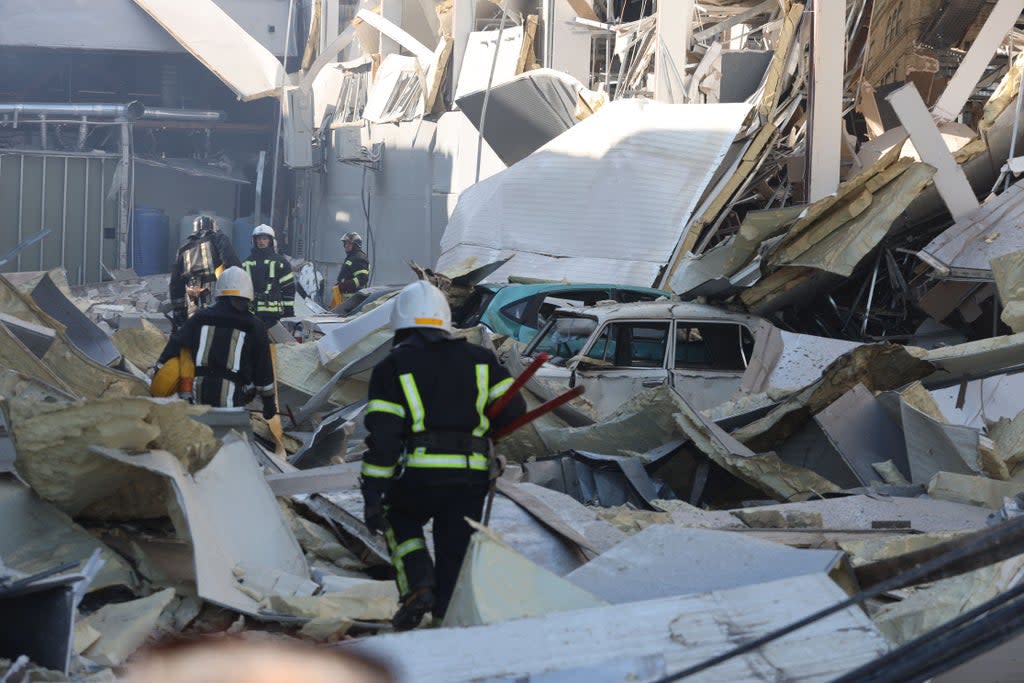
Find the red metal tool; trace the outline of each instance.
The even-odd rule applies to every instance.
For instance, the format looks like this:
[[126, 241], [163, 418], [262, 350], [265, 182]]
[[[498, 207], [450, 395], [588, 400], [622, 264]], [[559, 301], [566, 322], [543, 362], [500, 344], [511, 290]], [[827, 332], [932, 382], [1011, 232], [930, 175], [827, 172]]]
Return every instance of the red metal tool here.
[[514, 396], [520, 391], [525, 384], [549, 358], [548, 353], [542, 352], [533, 359], [530, 364], [514, 381], [507, 391], [492, 404], [487, 410], [487, 417], [492, 419], [500, 413]]
[[584, 388], [581, 384], [555, 398], [528, 412], [506, 425], [501, 429], [492, 434], [492, 440], [496, 442], [525, 425], [546, 414], [584, 393]]

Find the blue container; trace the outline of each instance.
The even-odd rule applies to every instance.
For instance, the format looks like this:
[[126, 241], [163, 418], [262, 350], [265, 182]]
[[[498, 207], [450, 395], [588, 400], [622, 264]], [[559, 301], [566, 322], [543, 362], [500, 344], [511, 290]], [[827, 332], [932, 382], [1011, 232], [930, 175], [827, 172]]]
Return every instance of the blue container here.
[[169, 230], [169, 219], [162, 209], [138, 207], [134, 210], [132, 229], [130, 233], [130, 248], [133, 259], [133, 268], [140, 277], [168, 272], [170, 265], [167, 261]]
[[251, 217], [243, 217], [234, 220], [232, 228], [232, 245], [240, 259], [243, 260], [250, 254], [253, 245], [252, 240], [252, 232], [255, 226]]

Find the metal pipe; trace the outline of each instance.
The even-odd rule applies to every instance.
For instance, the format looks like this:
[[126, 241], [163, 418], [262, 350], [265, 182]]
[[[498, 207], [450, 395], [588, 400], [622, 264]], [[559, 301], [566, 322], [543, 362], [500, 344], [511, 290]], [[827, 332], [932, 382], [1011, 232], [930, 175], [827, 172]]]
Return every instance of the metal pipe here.
[[87, 252], [89, 220], [89, 178], [90, 164], [87, 158], [85, 162], [84, 174], [83, 201], [84, 206], [83, 211], [82, 262], [79, 275], [79, 284], [83, 284], [86, 276]]
[[873, 299], [881, 262], [881, 255], [879, 255], [876, 261], [871, 280], [871, 284], [869, 289], [864, 318], [861, 327], [861, 335], [865, 336], [870, 316], [871, 308], [873, 304]]
[[68, 174], [69, 160], [66, 156], [64, 159], [63, 177], [62, 220], [61, 245], [61, 255], [60, 264], [61, 268], [66, 268], [67, 227], [67, 212]]
[[140, 119], [147, 120], [203, 121], [208, 121], [213, 122], [225, 120], [225, 115], [222, 111], [189, 109], [179, 109], [156, 107], [146, 107]]
[[88, 134], [88, 120], [86, 116], [82, 116], [79, 128], [79, 133], [77, 147], [79, 151], [83, 151]]
[[[25, 155], [20, 155], [18, 205], [18, 244], [24, 240], [23, 229], [23, 207], [24, 185], [24, 178], [25, 172], [24, 167]], [[17, 270], [21, 271], [21, 254], [19, 250], [17, 257]]]
[[42, 149], [46, 150], [48, 146], [47, 131], [47, 123], [45, 114], [41, 114], [39, 117], [41, 140], [41, 145]]
[[22, 115], [89, 116], [136, 119], [143, 115], [145, 108], [139, 101], [132, 101], [126, 104], [72, 103], [0, 103], [0, 114], [12, 114], [16, 119]]
[[[44, 155], [41, 159], [42, 170], [41, 175], [40, 210], [40, 231], [46, 230], [46, 189], [47, 185], [46, 168], [46, 158]], [[44, 256], [43, 243], [41, 240], [39, 246], [38, 258], [39, 258], [38, 270], [44, 270], [43, 260]]]

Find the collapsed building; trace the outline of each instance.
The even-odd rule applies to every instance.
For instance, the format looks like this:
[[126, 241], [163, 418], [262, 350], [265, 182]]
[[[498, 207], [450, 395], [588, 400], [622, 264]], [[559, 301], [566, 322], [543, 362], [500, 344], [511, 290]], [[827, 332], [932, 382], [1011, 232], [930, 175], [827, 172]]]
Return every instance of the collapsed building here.
[[[779, 680], [960, 680], [1010, 668], [1020, 636], [1022, 466], [1020, 200], [1021, 0], [791, 2], [787, 0], [465, 2], [461, 0], [305, 3], [140, 0], [61, 8], [97, 28], [89, 38], [41, 32], [47, 13], [15, 12], [0, 30], [14, 105], [0, 105], [0, 203], [8, 252], [0, 281], [0, 506], [0, 605], [0, 668], [5, 680], [112, 680], [155, 643], [211, 633], [307, 643], [386, 661], [395, 680]], [[460, 335], [495, 350], [514, 376], [535, 372], [521, 389], [531, 407], [586, 389], [496, 444], [508, 461], [488, 526], [474, 536], [450, 609], [439, 628], [387, 635], [397, 601], [386, 545], [363, 525], [359, 478], [368, 372], [390, 349], [394, 285], [420, 276], [447, 292]], [[280, 417], [265, 420], [241, 409], [213, 409], [149, 396], [148, 374], [165, 342], [166, 259], [189, 215], [210, 209], [246, 242], [253, 222], [273, 221], [293, 257], [319, 271], [275, 337]], [[331, 312], [316, 289], [343, 260], [337, 237], [353, 229], [366, 234], [375, 285]], [[160, 90], [97, 84], [105, 67], [135, 53]], [[40, 54], [63, 91], [28, 76]], [[129, 41], [111, 28], [137, 27]]]

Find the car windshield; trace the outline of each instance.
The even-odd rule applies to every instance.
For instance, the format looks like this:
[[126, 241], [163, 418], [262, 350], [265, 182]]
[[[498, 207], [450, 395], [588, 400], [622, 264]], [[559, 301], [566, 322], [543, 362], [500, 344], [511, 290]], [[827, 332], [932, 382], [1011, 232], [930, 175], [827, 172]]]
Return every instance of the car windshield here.
[[597, 326], [597, 321], [591, 318], [568, 316], [560, 316], [552, 319], [527, 349], [527, 355], [534, 356], [541, 352], [545, 352], [552, 356], [551, 362], [561, 364], [580, 353]]

